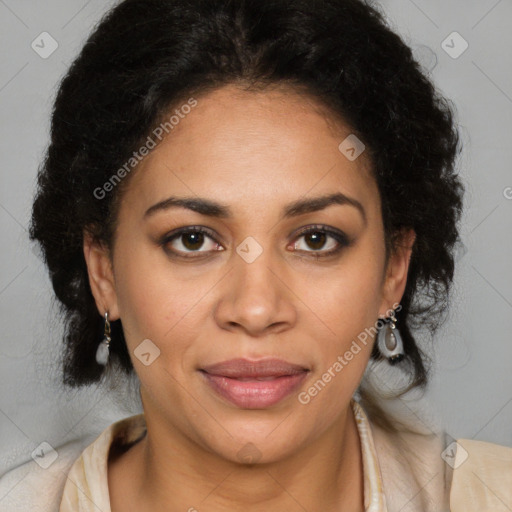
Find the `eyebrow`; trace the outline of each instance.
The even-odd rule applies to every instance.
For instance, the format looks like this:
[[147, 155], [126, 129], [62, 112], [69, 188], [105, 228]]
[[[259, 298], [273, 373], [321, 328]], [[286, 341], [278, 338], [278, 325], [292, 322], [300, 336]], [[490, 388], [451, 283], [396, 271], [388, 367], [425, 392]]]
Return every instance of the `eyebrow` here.
[[[170, 197], [153, 205], [144, 213], [144, 218], [148, 218], [158, 212], [178, 207], [189, 209], [203, 215], [219, 218], [231, 219], [234, 216], [230, 207], [209, 199], [192, 197]], [[366, 212], [363, 206], [358, 200], [341, 193], [336, 193], [307, 199], [301, 199], [288, 204], [284, 208], [281, 216], [281, 220], [321, 210], [331, 205], [348, 205], [356, 208], [360, 213], [366, 225], [367, 222]]]

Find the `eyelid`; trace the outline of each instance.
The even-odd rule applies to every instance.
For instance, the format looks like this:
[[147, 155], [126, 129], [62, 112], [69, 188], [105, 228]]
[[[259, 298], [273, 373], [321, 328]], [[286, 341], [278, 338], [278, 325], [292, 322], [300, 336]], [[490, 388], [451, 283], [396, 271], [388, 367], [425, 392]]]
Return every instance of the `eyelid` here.
[[[179, 237], [188, 233], [201, 233], [205, 234], [209, 238], [210, 238], [216, 243], [221, 244], [221, 241], [217, 238], [221, 238], [211, 229], [204, 226], [196, 225], [191, 226], [186, 226], [179, 228], [174, 229], [168, 233], [162, 236], [158, 241], [160, 245], [165, 245], [178, 239]], [[208, 251], [190, 251], [191, 253], [196, 252], [200, 253], [203, 252], [210, 252]]]
[[295, 238], [299, 237], [312, 232], [321, 231], [326, 233], [330, 235], [336, 235], [341, 238], [345, 239], [347, 243], [351, 241], [347, 234], [340, 230], [326, 225], [318, 224], [312, 224], [314, 225], [309, 225], [299, 229], [299, 231], [295, 234]]
[[302, 253], [300, 252], [310, 255], [317, 255], [316, 258], [332, 256], [336, 255], [343, 249], [352, 245], [353, 241], [347, 234], [340, 230], [324, 225], [315, 224], [301, 228], [295, 235], [293, 239], [293, 245], [296, 245], [298, 239], [310, 233], [321, 232], [325, 233], [329, 237], [334, 238], [338, 245], [336, 248], [328, 250], [319, 250], [317, 251], [313, 250], [309, 251], [299, 250], [296, 252]]

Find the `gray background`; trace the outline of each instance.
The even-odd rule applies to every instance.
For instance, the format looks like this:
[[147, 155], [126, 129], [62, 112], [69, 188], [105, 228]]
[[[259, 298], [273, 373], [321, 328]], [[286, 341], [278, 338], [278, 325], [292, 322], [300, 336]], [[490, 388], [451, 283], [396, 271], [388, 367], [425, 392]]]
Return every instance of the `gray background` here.
[[[426, 397], [438, 413], [448, 433], [455, 438], [473, 438], [512, 446], [512, 269], [512, 149], [511, 138], [512, 116], [512, 2], [508, 0], [450, 0], [385, 0], [381, 2], [393, 28], [405, 37], [442, 92], [455, 102], [465, 148], [458, 165], [467, 186], [466, 207], [462, 230], [465, 248], [459, 252], [451, 313], [435, 340], [435, 371]], [[0, 272], [0, 455], [0, 473], [30, 458], [31, 451], [44, 440], [54, 447], [81, 436], [94, 437], [116, 419], [139, 412], [138, 404], [97, 386], [77, 391], [61, 389], [56, 361], [62, 332], [45, 267], [26, 237], [37, 168], [48, 142], [49, 115], [56, 87], [93, 25], [113, 2], [73, 0], [20, 1], [0, 0], [0, 100], [1, 122], [0, 219], [1, 235]], [[447, 54], [440, 44], [455, 30], [468, 42], [469, 48], [456, 59]], [[44, 60], [30, 46], [42, 32], [48, 32], [59, 43], [56, 51]], [[447, 39], [454, 52], [461, 48], [461, 41]]]

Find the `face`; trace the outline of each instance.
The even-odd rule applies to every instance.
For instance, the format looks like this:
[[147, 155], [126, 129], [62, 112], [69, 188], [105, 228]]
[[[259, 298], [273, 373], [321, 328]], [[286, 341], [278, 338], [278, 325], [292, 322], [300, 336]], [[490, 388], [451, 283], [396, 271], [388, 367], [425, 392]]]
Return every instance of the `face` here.
[[[122, 197], [112, 256], [86, 238], [84, 249], [92, 288], [101, 315], [107, 309], [112, 319], [121, 318], [130, 355], [141, 383], [141, 394], [147, 421], [168, 435], [189, 440], [206, 451], [236, 462], [246, 447], [254, 446], [263, 462], [277, 460], [318, 439], [345, 416], [350, 400], [360, 381], [371, 354], [372, 338], [360, 335], [400, 301], [405, 286], [410, 248], [393, 254], [386, 267], [384, 235], [379, 192], [364, 153], [351, 162], [337, 147], [351, 132], [349, 127], [328, 119], [314, 102], [287, 89], [252, 93], [229, 86], [197, 98], [198, 104], [136, 168]], [[240, 358], [252, 361], [278, 359], [285, 362], [277, 369], [268, 364], [257, 369], [266, 380], [256, 380], [246, 366], [203, 371], [215, 364]]]

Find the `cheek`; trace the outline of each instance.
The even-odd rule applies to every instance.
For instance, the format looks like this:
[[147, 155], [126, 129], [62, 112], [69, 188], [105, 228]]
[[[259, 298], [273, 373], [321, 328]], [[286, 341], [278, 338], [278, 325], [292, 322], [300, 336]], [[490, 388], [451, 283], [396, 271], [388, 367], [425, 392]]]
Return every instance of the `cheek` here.
[[307, 298], [307, 302], [329, 328], [329, 332], [338, 339], [340, 343], [346, 342], [348, 337], [356, 336], [363, 330], [377, 321], [379, 308], [381, 300], [381, 283], [382, 275], [381, 262], [377, 257], [366, 251], [360, 250], [353, 252], [334, 270], [313, 287], [309, 279], [309, 286], [303, 290], [303, 296]]
[[336, 278], [325, 282], [320, 292], [310, 300], [322, 321], [316, 319], [308, 325], [312, 336], [317, 327], [321, 326], [321, 332], [327, 333], [326, 337], [316, 335], [317, 344], [317, 364], [313, 377], [297, 398], [309, 417], [314, 419], [317, 430], [325, 428], [340, 414], [340, 409], [350, 400], [358, 386], [369, 360], [373, 343], [374, 327], [378, 318], [378, 309], [380, 301], [379, 287], [381, 275], [376, 261], [368, 262], [359, 257], [357, 262], [336, 273]]
[[[328, 410], [334, 415], [341, 404], [350, 399], [358, 385], [368, 363], [373, 343], [374, 327], [377, 322], [381, 297], [382, 262], [371, 246], [362, 245], [348, 256], [331, 275], [329, 279], [323, 279], [315, 288], [315, 294], [311, 293], [312, 287], [310, 282], [308, 301], [316, 315], [311, 317], [307, 327], [311, 333], [311, 339], [317, 339], [317, 366], [313, 381], [298, 402], [324, 413]], [[329, 418], [325, 417], [322, 421], [330, 422]]]
[[[161, 340], [178, 321], [186, 315], [190, 302], [196, 294], [196, 290], [190, 284], [174, 276], [163, 258], [157, 257], [156, 252], [145, 249], [140, 242], [131, 244], [120, 243], [118, 249], [119, 257], [115, 260], [116, 280], [116, 290], [120, 313], [127, 340], [132, 343], [136, 343], [139, 338]], [[124, 249], [123, 245], [133, 247], [130, 251]]]
[[173, 264], [153, 249], [146, 249], [141, 243], [139, 249], [124, 252], [120, 243], [119, 252], [128, 256], [118, 258], [115, 262], [118, 303], [127, 345], [138, 373], [146, 369], [133, 355], [135, 350], [143, 340], [149, 339], [160, 350], [159, 361], [163, 367], [180, 372], [193, 360], [194, 342], [204, 324], [205, 316], [213, 307], [206, 298], [218, 278], [210, 274], [210, 278], [199, 272], [195, 277], [191, 265], [189, 271]]

